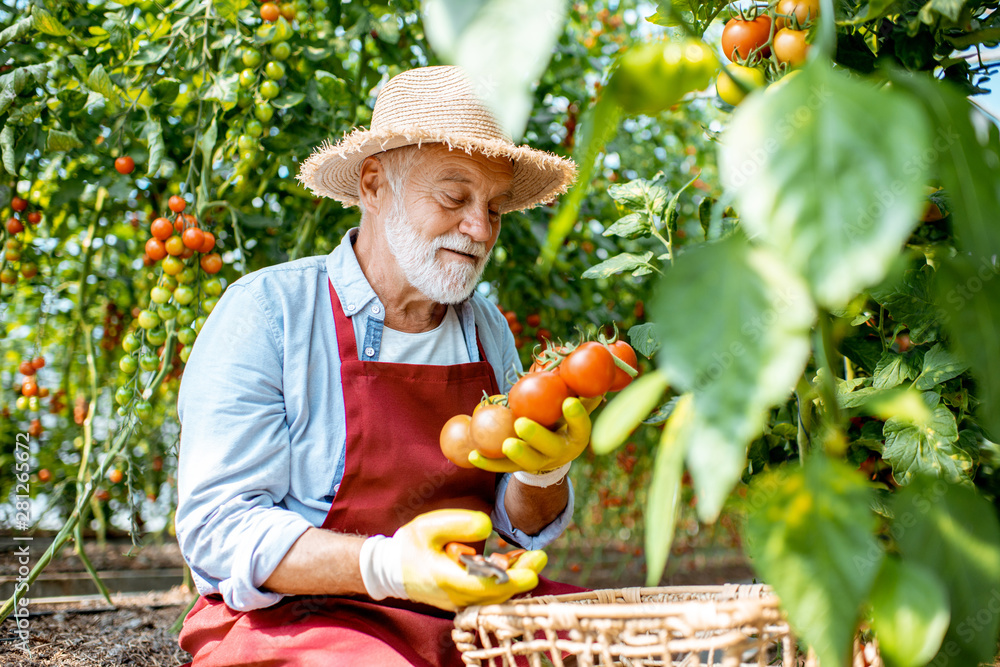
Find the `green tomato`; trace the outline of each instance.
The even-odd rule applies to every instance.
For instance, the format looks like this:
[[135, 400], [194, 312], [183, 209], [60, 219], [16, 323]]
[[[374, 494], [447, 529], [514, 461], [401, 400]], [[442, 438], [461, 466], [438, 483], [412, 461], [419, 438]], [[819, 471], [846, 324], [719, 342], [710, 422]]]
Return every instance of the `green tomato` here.
[[254, 113], [256, 118], [260, 121], [265, 123], [270, 121], [274, 114], [274, 110], [272, 106], [266, 102], [259, 102], [255, 104]]
[[286, 69], [282, 63], [277, 61], [269, 61], [265, 67], [264, 71], [267, 78], [276, 81], [285, 76]]
[[185, 268], [184, 260], [178, 256], [168, 255], [162, 259], [162, 267], [165, 273], [169, 275], [177, 275]]
[[245, 89], [251, 88], [256, 82], [256, 73], [251, 69], [247, 68], [242, 71], [239, 76], [239, 82], [241, 87]]
[[119, 417], [124, 418], [128, 415], [128, 412], [123, 405], [116, 410]]
[[203, 285], [203, 289], [205, 293], [211, 296], [220, 296], [224, 288], [222, 279], [218, 277], [213, 277], [205, 282]]
[[153, 353], [145, 353], [139, 357], [139, 365], [141, 369], [148, 372], [155, 371], [159, 368], [160, 362], [159, 357]]
[[663, 41], [642, 43], [632, 47], [621, 57], [608, 85], [608, 89], [627, 113], [654, 115], [677, 103], [687, 93], [707, 87], [718, 69], [718, 61], [709, 47], [700, 40], [688, 39], [680, 41]]
[[133, 408], [134, 412], [139, 419], [144, 421], [149, 419], [152, 414], [152, 406], [149, 401], [143, 400], [138, 400]]
[[170, 299], [172, 291], [158, 285], [152, 288], [150, 292], [150, 298], [153, 303], [160, 304], [166, 304]]
[[191, 352], [191, 346], [185, 346], [180, 350], [179, 355], [181, 361], [185, 363], [187, 362]]
[[17, 398], [15, 402], [15, 406], [17, 410], [24, 411], [28, 409], [29, 405], [29, 397], [22, 395]]
[[277, 97], [280, 93], [280, 86], [272, 80], [266, 80], [261, 85], [259, 89], [260, 94], [266, 101]]
[[138, 361], [133, 355], [126, 355], [121, 358], [119, 362], [119, 368], [121, 372], [127, 375], [131, 375], [135, 373], [138, 368]]
[[160, 317], [162, 321], [172, 320], [177, 315], [177, 305], [167, 303], [165, 304], [161, 304], [157, 309], [157, 313]]
[[197, 274], [194, 267], [186, 267], [176, 275], [177, 281], [181, 284], [188, 284], [196, 280]]
[[716, 89], [720, 99], [729, 104], [735, 106], [741, 103], [748, 93], [737, 84], [741, 84], [749, 91], [765, 86], [765, 75], [763, 71], [757, 68], [748, 67], [737, 64], [730, 64], [720, 73], [716, 82]]
[[253, 138], [259, 138], [263, 133], [263, 126], [260, 121], [254, 119], [247, 121], [245, 128], [246, 132]]
[[148, 330], [150, 330], [156, 327], [160, 324], [160, 318], [152, 311], [147, 309], [142, 311], [141, 311], [138, 317], [138, 323], [141, 328]]
[[327, 9], [328, 5], [327, 0], [313, 0], [313, 7], [319, 11], [323, 11]]
[[219, 300], [218, 297], [209, 297], [201, 301], [202, 311], [209, 314], [213, 311]]
[[179, 308], [176, 320], [178, 325], [183, 327], [188, 326], [193, 323], [196, 317], [196, 313], [192, 308], [186, 307]]
[[134, 333], [130, 332], [125, 335], [122, 342], [122, 346], [125, 351], [129, 353], [136, 351], [141, 347], [141, 340]]
[[276, 59], [280, 61], [286, 60], [291, 54], [291, 49], [287, 42], [279, 42], [271, 47], [271, 55]]
[[155, 346], [161, 345], [166, 341], [167, 335], [166, 329], [162, 327], [158, 327], [147, 332], [146, 338], [148, 343]]
[[262, 56], [260, 52], [254, 49], [248, 49], [243, 52], [241, 60], [247, 68], [255, 68], [262, 62]]
[[194, 323], [194, 328], [197, 333], [199, 333], [204, 325], [207, 318], [206, 316], [199, 316]]
[[177, 287], [177, 280], [173, 276], [167, 275], [162, 275], [158, 282], [158, 286], [159, 286], [171, 292]]
[[196, 295], [194, 290], [190, 287], [186, 285], [180, 285], [174, 292], [174, 298], [176, 302], [182, 306], [186, 306], [194, 301]]
[[240, 151], [243, 152], [250, 151], [256, 148], [257, 140], [253, 137], [247, 134], [239, 136], [237, 143]]
[[115, 396], [116, 401], [121, 407], [126, 405], [134, 398], [134, 388], [124, 386], [117, 389]]
[[[240, 89], [237, 94], [237, 103], [240, 109], [244, 109], [250, 106], [254, 102], [253, 97], [248, 90]], [[190, 135], [185, 135], [185, 139], [191, 138]]]
[[193, 328], [189, 327], [185, 327], [178, 331], [178, 340], [185, 345], [192, 345], [198, 335]]
[[41, 407], [41, 403], [40, 398], [36, 395], [28, 398], [28, 410], [35, 412], [39, 411]]

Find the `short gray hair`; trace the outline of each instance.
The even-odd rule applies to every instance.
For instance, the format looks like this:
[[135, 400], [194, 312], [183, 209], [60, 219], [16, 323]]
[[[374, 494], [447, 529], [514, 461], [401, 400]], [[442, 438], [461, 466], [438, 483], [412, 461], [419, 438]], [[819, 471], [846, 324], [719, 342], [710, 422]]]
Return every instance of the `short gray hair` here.
[[[373, 157], [378, 160], [382, 165], [385, 176], [394, 197], [402, 197], [407, 177], [416, 160], [419, 147], [418, 145], [408, 145], [375, 154]], [[361, 224], [363, 226], [367, 213], [361, 197], [359, 178], [358, 189], [358, 204], [361, 214]]]

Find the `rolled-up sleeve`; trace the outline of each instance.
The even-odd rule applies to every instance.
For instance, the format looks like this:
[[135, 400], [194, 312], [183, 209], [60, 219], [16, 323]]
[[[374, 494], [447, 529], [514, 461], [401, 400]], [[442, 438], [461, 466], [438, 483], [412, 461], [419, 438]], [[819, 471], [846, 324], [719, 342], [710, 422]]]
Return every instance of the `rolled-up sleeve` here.
[[238, 282], [228, 288], [203, 327], [191, 352], [179, 392], [178, 413], [182, 427], [179, 454], [176, 531], [181, 549], [203, 593], [217, 590], [232, 609], [247, 610], [273, 605], [284, 596], [260, 588], [293, 544], [312, 524], [304, 517], [277, 504], [288, 494], [290, 479], [290, 443], [283, 396], [281, 340], [263, 305], [247, 287]]

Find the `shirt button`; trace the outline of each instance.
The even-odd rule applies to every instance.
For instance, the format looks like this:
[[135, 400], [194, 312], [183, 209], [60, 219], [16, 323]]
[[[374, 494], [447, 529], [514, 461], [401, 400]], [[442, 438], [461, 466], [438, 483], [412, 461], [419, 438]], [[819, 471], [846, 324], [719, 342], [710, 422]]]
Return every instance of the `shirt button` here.
[[355, 304], [348, 304], [348, 307], [347, 305], [348, 310], [353, 311], [355, 308]]
[[374, 314], [378, 314], [382, 311], [379, 305], [373, 305], [370, 311]]
[[375, 351], [373, 347], [366, 347], [365, 352], [366, 356], [370, 357], [374, 357]]
[[338, 483], [333, 487], [334, 494], [338, 493], [341, 485]]

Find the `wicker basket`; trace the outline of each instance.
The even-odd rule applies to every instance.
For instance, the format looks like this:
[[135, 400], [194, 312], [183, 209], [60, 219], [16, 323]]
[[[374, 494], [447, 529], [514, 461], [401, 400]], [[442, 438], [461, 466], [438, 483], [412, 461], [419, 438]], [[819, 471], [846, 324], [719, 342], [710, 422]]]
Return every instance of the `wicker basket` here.
[[453, 637], [466, 665], [554, 667], [587, 666], [618, 667], [674, 666], [683, 667], [712, 666], [726, 667], [776, 665], [791, 667], [816, 665], [815, 657], [798, 658], [795, 644], [773, 593], [764, 585], [727, 585], [719, 586], [608, 589], [575, 594], [520, 599], [503, 604], [465, 608], [456, 615]]

